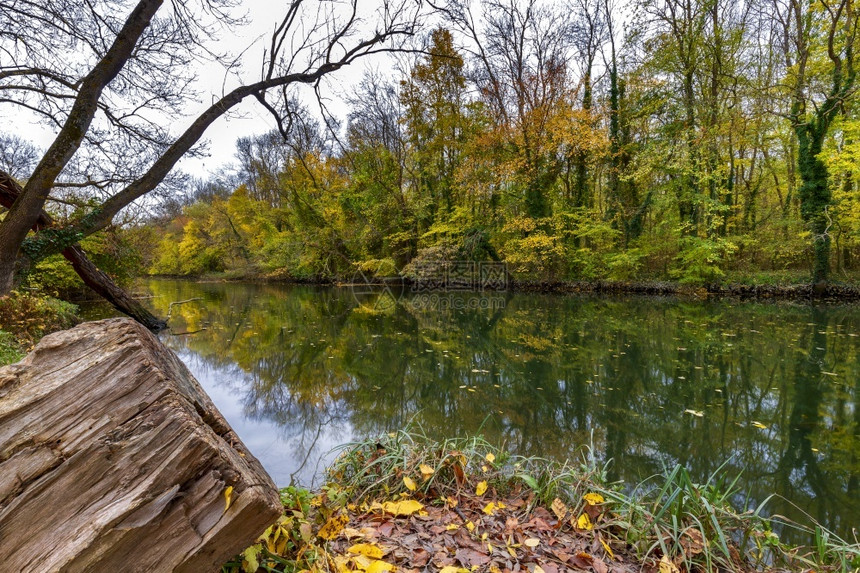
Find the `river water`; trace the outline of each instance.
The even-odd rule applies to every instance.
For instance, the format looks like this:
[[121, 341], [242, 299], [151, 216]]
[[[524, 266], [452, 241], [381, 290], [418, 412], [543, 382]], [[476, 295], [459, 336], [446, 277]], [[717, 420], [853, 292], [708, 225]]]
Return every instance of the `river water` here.
[[[294, 482], [312, 486], [339, 444], [411, 426], [437, 438], [480, 433], [517, 454], [578, 461], [587, 445], [600, 460], [611, 460], [608, 477], [634, 484], [681, 462], [699, 482], [718, 470], [731, 479], [740, 475], [736, 505], [754, 507], [773, 493], [766, 510], [808, 524], [808, 515], [849, 540], [860, 516], [860, 306], [681, 300], [675, 298], [570, 296], [523, 293], [416, 293], [400, 289], [369, 289], [153, 280], [143, 283], [151, 308], [164, 317], [171, 302], [199, 299], [172, 307], [171, 330], [161, 338], [180, 355], [248, 446], [281, 487]], [[90, 316], [104, 315], [104, 310], [89, 308]]]

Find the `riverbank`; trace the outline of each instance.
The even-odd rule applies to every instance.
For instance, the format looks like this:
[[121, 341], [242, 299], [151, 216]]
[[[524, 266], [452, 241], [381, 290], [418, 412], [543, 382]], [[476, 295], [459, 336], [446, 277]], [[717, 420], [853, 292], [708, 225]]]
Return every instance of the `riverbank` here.
[[10, 296], [0, 297], [0, 366], [18, 361], [45, 335], [69, 328], [81, 322], [76, 305], [55, 298], [42, 295], [14, 292]]
[[[541, 281], [517, 280], [511, 277], [485, 284], [473, 284], [469, 282], [453, 281], [447, 286], [456, 290], [509, 291], [543, 293], [631, 294], [636, 295], [673, 296], [696, 298], [733, 298], [759, 300], [777, 300], [860, 301], [860, 280], [837, 281], [816, 285], [802, 282], [799, 274], [759, 274], [738, 276], [743, 281], [706, 284], [685, 284], [677, 282], [656, 280], [628, 281]], [[197, 282], [246, 282], [330, 286], [401, 287], [431, 292], [446, 290], [445, 282], [437, 280], [421, 282], [408, 277], [365, 277], [301, 279], [289, 277], [254, 274], [221, 273], [190, 276], [153, 275], [149, 278], [190, 280]]]
[[[313, 493], [292, 487], [282, 491], [285, 514], [254, 545], [222, 568], [225, 573], [260, 571], [440, 571], [448, 573], [475, 571], [523, 571], [552, 573], [562, 571], [682, 573], [696, 571], [856, 571], [860, 566], [860, 543], [843, 541], [819, 526], [794, 524], [778, 517], [766, 518], [766, 503], [748, 511], [734, 508], [729, 501], [738, 497], [732, 479], [718, 471], [704, 484], [694, 484], [682, 466], [635, 486], [607, 482], [605, 471], [586, 451], [579, 462], [560, 464], [512, 455], [478, 437], [434, 442], [412, 432], [397, 432], [346, 447], [327, 472], [327, 483]], [[816, 542], [815, 546], [793, 547], [780, 543], [778, 532], [787, 528], [805, 529]]]

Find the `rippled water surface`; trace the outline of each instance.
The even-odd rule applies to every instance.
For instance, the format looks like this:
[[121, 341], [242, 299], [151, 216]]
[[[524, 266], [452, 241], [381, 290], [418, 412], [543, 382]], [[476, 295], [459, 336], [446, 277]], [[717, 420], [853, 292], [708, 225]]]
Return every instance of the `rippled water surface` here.
[[591, 444], [600, 459], [612, 460], [609, 477], [635, 483], [680, 461], [701, 481], [725, 463], [724, 472], [731, 477], [741, 474], [739, 503], [753, 507], [775, 492], [768, 509], [804, 522], [804, 511], [845, 537], [860, 523], [860, 305], [826, 306], [728, 301], [697, 302], [652, 298], [610, 298], [504, 293], [486, 294], [462, 292], [431, 296], [391, 290], [359, 292], [346, 288], [151, 280], [143, 285], [153, 297], [146, 301], [163, 317], [173, 301], [200, 299], [172, 307], [171, 332], [162, 339], [181, 356], [243, 439], [281, 486], [294, 480], [309, 485], [333, 455], [329, 450], [348, 441], [417, 424], [435, 438], [479, 432], [517, 453], [559, 459], [580, 457], [582, 445]]

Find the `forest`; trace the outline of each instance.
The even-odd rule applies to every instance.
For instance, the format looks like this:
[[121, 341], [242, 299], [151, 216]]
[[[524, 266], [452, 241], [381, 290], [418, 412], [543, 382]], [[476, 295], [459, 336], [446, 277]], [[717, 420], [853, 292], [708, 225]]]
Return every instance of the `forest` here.
[[[125, 49], [128, 67], [83, 77], [114, 99], [86, 91], [59, 59], [43, 69], [24, 57], [5, 68], [0, 82], [5, 104], [33, 108], [64, 128], [45, 153], [15, 134], [3, 136], [2, 168], [23, 184], [22, 197], [0, 222], [3, 292], [11, 288], [12, 268], [20, 276], [31, 272], [30, 284], [61, 288], [80, 283], [59, 253], [78, 242], [114, 278], [138, 274], [331, 281], [355, 276], [416, 278], [424, 269], [456, 261], [503, 263], [514, 280], [546, 284], [564, 281], [667, 281], [696, 285], [736, 282], [758, 284], [856, 282], [860, 221], [857, 157], [860, 151], [854, 42], [858, 24], [855, 1], [612, 0], [450, 0], [416, 16], [403, 4], [384, 6], [379, 32], [345, 50], [341, 43], [357, 34], [355, 20], [327, 13], [332, 29], [314, 41], [311, 32], [294, 55], [285, 46], [288, 29], [301, 40], [302, 3], [294, 4], [274, 34], [264, 79], [241, 86], [219, 99], [177, 137], [139, 110], [158, 105], [160, 113], [180, 112], [188, 97], [176, 86], [160, 88], [157, 80], [187, 66], [202, 42], [196, 35], [180, 45], [180, 36], [195, 25], [193, 14], [174, 15], [176, 31], [164, 24], [142, 40], [159, 57], [187, 45], [187, 55], [165, 63], [116, 42], [109, 50]], [[237, 139], [234, 159], [204, 179], [185, 176], [174, 168], [184, 154], [193, 154], [207, 127], [241, 100], [254, 96], [272, 116], [277, 129]], [[319, 79], [349, 65], [364, 71], [342, 100], [320, 91]], [[37, 222], [42, 204], [53, 218], [53, 227], [42, 230]], [[46, 27], [49, 15], [33, 11], [33, 28]], [[151, 71], [152, 79], [136, 84], [135, 69]], [[109, 51], [94, 49], [100, 65], [110, 65]], [[147, 96], [137, 107], [116, 102]], [[74, 131], [75, 122], [89, 117], [85, 131]], [[89, 97], [98, 107], [77, 105]]]
[[602, 0], [539, 1], [488, 0], [445, 6], [422, 54], [403, 59], [392, 74], [369, 70], [348, 99], [343, 123], [296, 99], [282, 129], [237, 141], [235, 163], [166, 206], [163, 215], [134, 230], [150, 273], [166, 275], [226, 274], [317, 280], [349, 277], [358, 271], [370, 276], [415, 276], [417, 266], [451, 261], [503, 261], [514, 278], [540, 282], [572, 280], [671, 280], [686, 283], [849, 280], [856, 264], [860, 224], [857, 156], [860, 151], [854, 48], [857, 23], [854, 2], [691, 0], [641, 0], [619, 8]]

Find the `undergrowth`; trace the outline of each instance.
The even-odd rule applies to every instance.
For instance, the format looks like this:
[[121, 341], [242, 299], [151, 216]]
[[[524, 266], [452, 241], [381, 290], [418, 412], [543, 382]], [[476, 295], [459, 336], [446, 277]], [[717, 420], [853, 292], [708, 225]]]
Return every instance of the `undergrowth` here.
[[332, 554], [330, 542], [353, 514], [367, 514], [386, 500], [415, 500], [418, 506], [440, 506], [458, 512], [470, 500], [485, 503], [487, 491], [502, 505], [520, 505], [522, 515], [551, 509], [562, 526], [581, 536], [595, 535], [610, 556], [648, 570], [670, 573], [709, 571], [860, 571], [860, 544], [848, 542], [819, 526], [806, 530], [817, 541], [810, 547], [790, 547], [781, 543], [775, 530], [803, 527], [780, 518], [765, 518], [766, 501], [754, 510], [738, 511], [728, 501], [737, 495], [736, 480], [728, 477], [722, 467], [703, 484], [695, 483], [681, 465], [625, 490], [621, 483], [607, 483], [605, 466], [599, 464], [587, 448], [579, 462], [559, 464], [542, 459], [513, 455], [477, 436], [436, 442], [415, 431], [399, 431], [376, 439], [347, 444], [327, 472], [327, 485], [313, 496], [307, 491], [289, 487], [282, 492], [285, 515], [262, 535], [256, 544], [222, 568], [224, 572], [362, 570], [351, 562]]
[[24, 293], [13, 291], [9, 296], [0, 297], [0, 330], [5, 331], [15, 339], [19, 352], [28, 350], [46, 334], [71, 327], [80, 322], [75, 305], [47, 296]]

